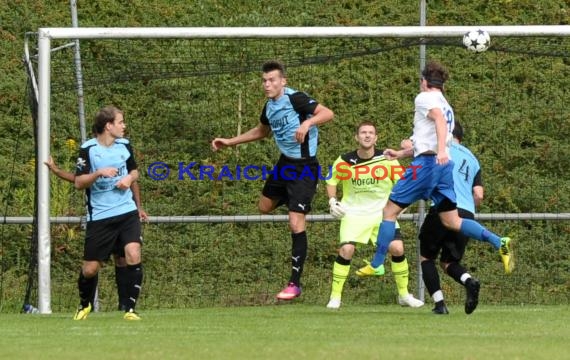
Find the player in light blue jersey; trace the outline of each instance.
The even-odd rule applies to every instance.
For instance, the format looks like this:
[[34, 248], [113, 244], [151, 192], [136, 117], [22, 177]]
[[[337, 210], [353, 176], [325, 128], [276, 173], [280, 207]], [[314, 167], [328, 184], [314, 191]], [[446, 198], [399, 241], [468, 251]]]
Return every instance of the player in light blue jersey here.
[[511, 248], [511, 238], [501, 237], [491, 232], [474, 220], [461, 218], [458, 213], [453, 178], [453, 163], [449, 157], [449, 149], [452, 137], [451, 133], [454, 127], [454, 112], [443, 94], [444, 84], [448, 77], [448, 71], [438, 62], [429, 62], [422, 72], [421, 83], [421, 92], [416, 96], [413, 135], [412, 134], [413, 147], [398, 150], [390, 149], [385, 150], [384, 155], [389, 159], [396, 159], [413, 156], [413, 161], [401, 180], [394, 186], [388, 202], [383, 211], [383, 217], [378, 236], [376, 252], [370, 264], [360, 269], [360, 272], [374, 275], [377, 268], [383, 264], [390, 242], [394, 239], [396, 218], [401, 212], [417, 200], [432, 200], [439, 217], [446, 228], [459, 232], [469, 237], [493, 243], [500, 242], [499, 253], [503, 262], [506, 273], [511, 273], [514, 266]]
[[315, 193], [318, 180], [318, 167], [317, 155], [318, 133], [317, 126], [332, 120], [334, 116], [332, 111], [304, 93], [288, 88], [284, 65], [277, 61], [268, 61], [262, 67], [263, 86], [267, 99], [260, 116], [260, 121], [257, 126], [242, 134], [231, 138], [215, 138], [211, 144], [213, 151], [226, 147], [263, 139], [272, 133], [281, 155], [265, 183], [258, 206], [261, 213], [266, 214], [283, 204], [287, 205], [289, 212], [289, 225], [292, 240], [291, 261], [291, 275], [287, 286], [276, 296], [278, 300], [292, 300], [301, 294], [301, 277], [307, 253], [307, 240], [305, 218], [311, 207], [311, 203]]
[[[463, 257], [469, 237], [459, 232], [452, 231], [444, 227], [434, 206], [432, 206], [422, 225], [419, 236], [420, 242], [420, 258], [424, 283], [435, 304], [433, 314], [448, 314], [440, 284], [440, 280], [435, 261], [440, 253], [440, 265], [443, 271], [466, 289], [465, 312], [470, 315], [476, 308], [478, 303], [480, 284], [478, 280], [472, 277], [460, 263]], [[453, 142], [450, 148], [450, 153], [454, 163], [453, 173], [454, 187], [456, 194], [458, 214], [464, 219], [474, 219], [475, 208], [483, 201], [484, 191], [480, 166], [479, 162], [469, 149], [459, 143], [463, 140], [463, 127], [456, 121], [453, 133]], [[491, 243], [497, 250], [500, 246], [500, 242]]]
[[[117, 287], [118, 303], [118, 310], [123, 311], [127, 309], [128, 297], [127, 291], [128, 285], [128, 281], [127, 264], [125, 258], [124, 249], [119, 246], [113, 250], [113, 257], [115, 265], [115, 278]], [[63, 180], [73, 183], [75, 182], [75, 174], [61, 169], [57, 165], [51, 155], [45, 163], [53, 174]], [[148, 215], [143, 208], [140, 193], [140, 188], [138, 182], [133, 182], [130, 187], [133, 194], [133, 198], [138, 210], [140, 221], [148, 221]]]
[[126, 127], [122, 111], [110, 105], [101, 109], [95, 117], [94, 130], [96, 137], [85, 142], [80, 148], [75, 177], [75, 188], [85, 189], [87, 194], [87, 224], [84, 251], [84, 259], [78, 282], [80, 304], [74, 316], [74, 320], [85, 320], [92, 309], [91, 299], [93, 299], [98, 275], [102, 262], [108, 260], [114, 249], [118, 246], [124, 248], [128, 278], [126, 311], [123, 319], [130, 320], [140, 320], [135, 308], [142, 284], [143, 275], [141, 253], [141, 227], [138, 210], [129, 187], [138, 180], [138, 171], [132, 148], [128, 140], [123, 138]]

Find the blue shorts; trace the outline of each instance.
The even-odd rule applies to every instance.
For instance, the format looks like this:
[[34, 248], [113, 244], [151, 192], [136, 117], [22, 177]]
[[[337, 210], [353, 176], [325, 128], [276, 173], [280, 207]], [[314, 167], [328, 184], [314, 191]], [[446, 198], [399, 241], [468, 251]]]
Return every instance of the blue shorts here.
[[456, 203], [456, 198], [454, 190], [453, 173], [452, 173], [454, 164], [451, 160], [445, 165], [437, 165], [435, 155], [420, 155], [415, 157], [411, 164], [406, 170], [403, 176], [396, 184], [393, 188], [389, 199], [404, 208], [419, 200], [426, 200], [431, 199], [434, 205], [437, 206], [446, 198], [453, 203]]

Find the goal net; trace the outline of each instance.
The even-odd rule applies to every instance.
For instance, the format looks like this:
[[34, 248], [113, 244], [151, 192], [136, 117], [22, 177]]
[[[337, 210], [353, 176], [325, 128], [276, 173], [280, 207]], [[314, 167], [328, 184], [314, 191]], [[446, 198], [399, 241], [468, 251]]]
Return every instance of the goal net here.
[[[290, 271], [290, 237], [284, 209], [278, 209], [273, 217], [255, 216], [263, 180], [236, 179], [238, 171], [248, 165], [271, 167], [279, 153], [271, 139], [213, 153], [209, 143], [215, 136], [232, 137], [257, 125], [264, 100], [259, 69], [264, 61], [278, 58], [288, 66], [288, 86], [306, 92], [335, 112], [335, 121], [320, 127], [319, 161], [326, 168], [341, 154], [355, 149], [354, 127], [363, 120], [376, 122], [379, 132], [378, 148], [395, 147], [412, 132], [413, 100], [418, 91], [421, 62], [434, 59], [446, 64], [451, 74], [445, 92], [466, 131], [464, 143], [480, 158], [486, 191], [479, 218], [488, 228], [516, 239], [517, 271], [511, 276], [504, 276], [497, 252], [488, 244], [470, 241], [463, 264], [483, 282], [482, 303], [564, 303], [568, 302], [569, 227], [568, 220], [570, 185], [567, 179], [570, 127], [566, 101], [570, 84], [570, 41], [567, 28], [541, 27], [488, 27], [493, 44], [489, 50], [475, 55], [462, 46], [463, 26], [395, 29], [371, 28], [325, 28], [262, 28], [246, 36], [247, 29], [210, 29], [209, 36], [196, 29], [40, 29], [38, 62], [33, 63], [39, 78], [38, 159], [39, 164], [51, 154], [62, 169], [73, 171], [80, 136], [77, 111], [77, 82], [73, 48], [63, 46], [72, 39], [80, 38], [82, 81], [86, 128], [89, 132], [94, 114], [101, 107], [112, 103], [125, 111], [128, 136], [136, 151], [144, 206], [152, 221], [144, 226], [143, 260], [145, 275], [140, 308], [156, 308], [262, 304], [273, 303], [274, 296], [287, 281]], [[78, 219], [85, 213], [83, 193], [54, 177], [47, 182], [47, 169], [39, 168], [40, 305], [55, 311], [68, 311], [77, 304], [76, 279], [82, 254], [84, 232]], [[324, 185], [321, 180], [308, 226], [309, 252], [303, 278], [303, 303], [325, 304], [329, 297], [332, 265], [338, 249], [338, 223], [329, 217]], [[352, 270], [345, 287], [345, 302], [392, 304], [397, 294], [391, 271], [379, 281], [359, 279]], [[405, 215], [402, 225], [410, 271], [410, 292], [418, 289], [417, 253], [417, 224], [420, 209], [414, 205]], [[99, 296], [104, 310], [117, 307], [113, 266], [110, 262], [100, 275]], [[443, 288], [450, 302], [463, 300], [463, 289], [442, 275]], [[352, 266], [357, 269], [373, 250], [364, 247], [358, 250]], [[420, 57], [420, 45], [426, 46], [426, 59]], [[47, 210], [55, 220], [50, 223], [45, 216]]]

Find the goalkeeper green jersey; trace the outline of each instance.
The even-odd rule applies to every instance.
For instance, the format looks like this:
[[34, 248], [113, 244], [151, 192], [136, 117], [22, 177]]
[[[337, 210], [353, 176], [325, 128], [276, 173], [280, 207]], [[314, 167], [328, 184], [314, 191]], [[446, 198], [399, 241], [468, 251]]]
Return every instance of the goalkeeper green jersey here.
[[359, 157], [356, 150], [340, 156], [334, 163], [331, 170], [333, 174], [328, 176], [327, 185], [341, 185], [342, 189], [342, 197], [341, 201], [346, 210], [346, 216], [381, 216], [382, 210], [387, 202], [393, 186], [398, 180], [405, 170], [397, 160], [388, 160], [382, 155], [384, 151], [376, 150], [373, 158], [367, 159], [363, 159]]

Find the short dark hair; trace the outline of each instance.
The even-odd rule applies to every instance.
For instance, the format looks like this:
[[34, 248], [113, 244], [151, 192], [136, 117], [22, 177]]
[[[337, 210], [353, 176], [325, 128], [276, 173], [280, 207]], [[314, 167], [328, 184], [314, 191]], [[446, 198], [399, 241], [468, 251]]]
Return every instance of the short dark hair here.
[[460, 122], [456, 120], [454, 128], [452, 132], [453, 137], [457, 139], [461, 142], [463, 140], [464, 132], [463, 128], [460, 123]]
[[447, 69], [443, 65], [439, 63], [434, 61], [430, 61], [424, 68], [421, 75], [427, 81], [428, 87], [432, 87], [437, 88], [443, 90], [443, 85], [448, 79], [449, 75]]
[[123, 111], [113, 106], [106, 106], [99, 110], [96, 115], [93, 126], [93, 132], [96, 134], [103, 134], [106, 124], [114, 121], [117, 114], [123, 114]]
[[262, 66], [262, 69], [263, 73], [267, 73], [272, 71], [277, 70], [281, 73], [282, 77], [286, 75], [286, 71], [285, 66], [282, 62], [275, 60], [265, 62]]
[[374, 123], [370, 121], [363, 121], [357, 125], [356, 130], [356, 134], [358, 134], [360, 130], [363, 126], [372, 126], [374, 129], [376, 133], [377, 131], [376, 127]]

